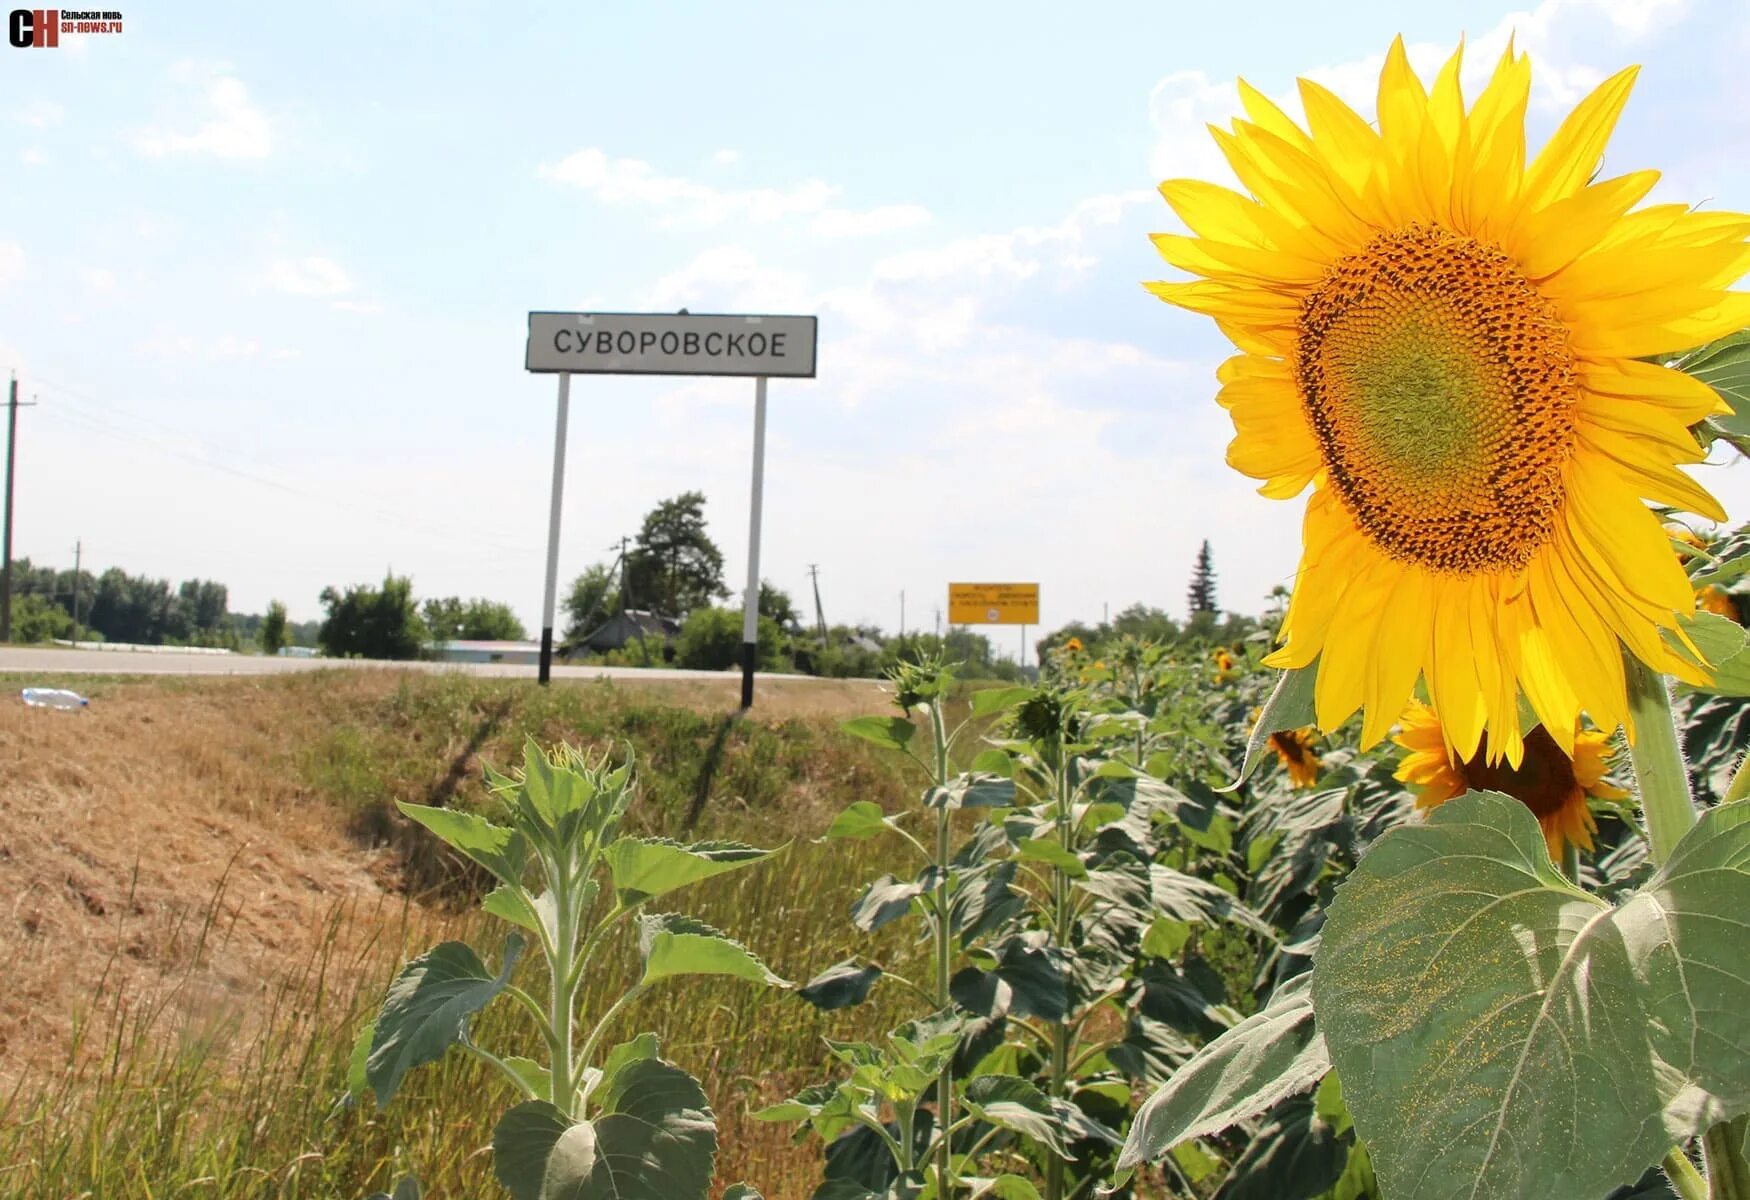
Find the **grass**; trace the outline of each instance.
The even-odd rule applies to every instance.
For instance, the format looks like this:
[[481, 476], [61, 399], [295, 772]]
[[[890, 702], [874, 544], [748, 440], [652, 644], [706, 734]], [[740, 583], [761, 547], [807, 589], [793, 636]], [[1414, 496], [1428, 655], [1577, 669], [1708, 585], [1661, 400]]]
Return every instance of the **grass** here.
[[[775, 861], [679, 893], [674, 905], [739, 937], [794, 981], [857, 951], [904, 970], [916, 949], [903, 925], [872, 942], [849, 926], [847, 910], [862, 882], [899, 865], [894, 845], [809, 842], [837, 810], [856, 798], [907, 806], [917, 785], [902, 762], [837, 733], [833, 722], [799, 715], [732, 721], [709, 698], [678, 704], [640, 689], [601, 684], [536, 689], [518, 682], [463, 677], [337, 672], [243, 680], [78, 681], [95, 715], [0, 713], [0, 744], [40, 770], [0, 785], [0, 811], [65, 813], [70, 791], [109, 813], [172, 804], [184, 821], [237, 822], [241, 837], [279, 836], [334, 841], [335, 870], [366, 860], [386, 889], [328, 888], [326, 907], [305, 900], [296, 943], [283, 934], [254, 960], [258, 990], [212, 1001], [213, 975], [256, 931], [252, 896], [276, 870], [240, 843], [235, 862], [204, 895], [180, 895], [174, 927], [143, 964], [119, 930], [105, 959], [66, 973], [65, 992], [42, 1001], [78, 1014], [57, 1055], [42, 1055], [0, 1100], [0, 1194], [22, 1197], [360, 1197], [414, 1169], [437, 1196], [498, 1195], [485, 1148], [508, 1094], [460, 1055], [414, 1073], [388, 1109], [339, 1104], [354, 1032], [371, 1015], [398, 963], [444, 937], [467, 937], [487, 951], [501, 935], [466, 903], [477, 881], [394, 814], [394, 800], [464, 804], [481, 800], [478, 762], [513, 763], [524, 737], [636, 747], [644, 786], [635, 821], [646, 831], [790, 845]], [[720, 1118], [720, 1181], [748, 1178], [774, 1199], [805, 1196], [819, 1178], [819, 1147], [792, 1147], [788, 1129], [748, 1121], [747, 1113], [813, 1079], [823, 1060], [820, 1038], [874, 1035], [912, 1011], [897, 989], [847, 1013], [821, 1014], [794, 998], [730, 980], [701, 980], [656, 990], [625, 1013], [618, 1034], [661, 1030], [667, 1055], [701, 1076]], [[481, 1018], [479, 1041], [516, 1053], [528, 1040], [515, 1008], [503, 1002]], [[78, 938], [78, 924], [141, 908], [132, 888], [99, 918], [85, 908], [46, 911], [43, 937]], [[633, 962], [630, 947], [606, 961], [584, 1000], [585, 1016], [618, 990]], [[151, 882], [164, 872], [147, 840], [134, 875]]]

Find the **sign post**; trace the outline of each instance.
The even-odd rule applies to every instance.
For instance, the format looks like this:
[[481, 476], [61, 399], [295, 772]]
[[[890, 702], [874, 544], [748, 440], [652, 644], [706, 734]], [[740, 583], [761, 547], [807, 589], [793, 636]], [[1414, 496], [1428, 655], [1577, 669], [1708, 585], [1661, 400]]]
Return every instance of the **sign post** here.
[[558, 377], [557, 409], [552, 476], [550, 516], [545, 576], [542, 629], [537, 682], [546, 686], [550, 681], [556, 594], [559, 539], [561, 516], [571, 374], [563, 371]]
[[544, 597], [539, 683], [549, 684], [557, 579], [558, 549], [570, 378], [572, 374], [660, 375], [753, 377], [756, 381], [749, 552], [749, 580], [744, 599], [741, 707], [752, 706], [754, 666], [757, 660], [759, 569], [767, 379], [772, 378], [814, 378], [818, 336], [818, 317], [691, 314], [673, 314], [530, 312], [524, 369], [532, 373], [559, 374], [552, 495]]
[[741, 703], [743, 709], [751, 708], [753, 700], [754, 673], [757, 655], [760, 579], [759, 558], [761, 527], [767, 379], [762, 376], [756, 378], [749, 545], [748, 581], [744, 597]]

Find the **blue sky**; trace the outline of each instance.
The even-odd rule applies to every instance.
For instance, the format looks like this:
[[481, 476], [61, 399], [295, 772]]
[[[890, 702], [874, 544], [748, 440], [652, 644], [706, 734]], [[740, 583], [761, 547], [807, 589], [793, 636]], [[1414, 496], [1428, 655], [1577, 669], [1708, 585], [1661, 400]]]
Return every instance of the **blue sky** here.
[[[1152, 187], [1166, 175], [1224, 176], [1202, 123], [1233, 114], [1235, 74], [1284, 96], [1298, 73], [1322, 78], [1367, 112], [1379, 58], [1401, 28], [1425, 70], [1465, 34], [1480, 72], [1511, 30], [1535, 58], [1535, 140], [1593, 83], [1630, 61], [1645, 67], [1605, 169], [1663, 168], [1661, 197], [1750, 209], [1750, 10], [1725, 0], [1550, 0], [1530, 5], [1120, 4], [1068, 9], [1040, 4], [481, 5], [125, 6], [123, 34], [65, 38], [59, 50], [0, 50], [0, 360], [42, 404], [21, 416], [16, 553], [64, 565], [81, 538], [91, 565], [227, 581], [240, 611], [283, 598], [296, 618], [316, 617], [321, 587], [411, 573], [418, 594], [490, 595], [538, 624], [553, 417], [552, 380], [521, 372], [526, 311], [543, 309], [819, 312], [819, 379], [771, 384], [763, 574], [800, 597], [817, 562], [828, 619], [897, 626], [903, 589], [909, 625], [929, 625], [951, 579], [1039, 580], [1048, 626], [1138, 601], [1178, 610], [1197, 542], [1212, 540], [1224, 605], [1251, 612], [1295, 567], [1300, 504], [1265, 501], [1221, 462], [1230, 427], [1211, 399], [1223, 343], [1206, 322], [1154, 302], [1137, 285], [1163, 273], [1145, 235], [1173, 223]], [[574, 388], [561, 577], [593, 563], [659, 499], [698, 487], [736, 587], [745, 573], [752, 384], [742, 381], [580, 378]], [[1732, 467], [1704, 475], [1739, 519], [1750, 509], [1750, 472]]]

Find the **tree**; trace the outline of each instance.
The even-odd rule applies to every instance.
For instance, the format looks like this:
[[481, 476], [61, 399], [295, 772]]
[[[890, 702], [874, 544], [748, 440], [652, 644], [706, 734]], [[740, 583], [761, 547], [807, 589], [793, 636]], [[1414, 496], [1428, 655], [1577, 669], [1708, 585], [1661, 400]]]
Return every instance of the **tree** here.
[[343, 595], [330, 585], [320, 595], [328, 614], [317, 635], [325, 655], [400, 660], [418, 658], [426, 632], [412, 597], [411, 580], [389, 573], [379, 589], [364, 585], [349, 586]]
[[785, 592], [768, 581], [761, 581], [758, 598], [758, 610], [761, 617], [771, 619], [780, 629], [791, 630], [799, 625], [799, 617], [791, 597]]
[[590, 566], [572, 582], [562, 604], [569, 619], [560, 642], [565, 645], [576, 645], [603, 623], [613, 611], [614, 595], [614, 573], [612, 567], [598, 563]]
[[701, 492], [691, 491], [661, 503], [646, 516], [634, 547], [626, 556], [627, 583], [642, 605], [664, 614], [678, 616], [730, 594], [723, 582], [723, 555], [706, 533], [703, 512], [705, 497]]
[[287, 643], [287, 613], [284, 604], [275, 599], [270, 604], [257, 632], [257, 639], [264, 653], [270, 655], [276, 655]]
[[1210, 542], [1206, 539], [1202, 543], [1193, 571], [1187, 597], [1188, 609], [1194, 619], [1198, 613], [1216, 613], [1215, 574], [1213, 570]]
[[422, 606], [422, 614], [429, 638], [436, 641], [471, 640], [525, 640], [527, 633], [520, 620], [508, 605], [482, 598], [465, 601], [458, 597], [427, 599]]

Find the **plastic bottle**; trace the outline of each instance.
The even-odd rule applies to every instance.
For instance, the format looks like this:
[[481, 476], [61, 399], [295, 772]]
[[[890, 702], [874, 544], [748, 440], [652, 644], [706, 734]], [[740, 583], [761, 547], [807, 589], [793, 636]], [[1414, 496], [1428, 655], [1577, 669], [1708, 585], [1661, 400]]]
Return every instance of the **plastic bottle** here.
[[88, 706], [88, 700], [74, 692], [62, 689], [34, 688], [24, 688], [20, 694], [25, 704], [34, 707], [47, 707], [71, 710], [75, 710]]

